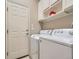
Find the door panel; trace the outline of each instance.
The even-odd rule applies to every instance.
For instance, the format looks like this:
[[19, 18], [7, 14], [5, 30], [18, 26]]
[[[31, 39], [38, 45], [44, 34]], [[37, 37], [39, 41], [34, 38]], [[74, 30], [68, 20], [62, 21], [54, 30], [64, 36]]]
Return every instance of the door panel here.
[[8, 19], [9, 17], [8, 21], [8, 25], [9, 29], [8, 27], [9, 31], [13, 30], [14, 31], [25, 31], [28, 26], [28, 10], [27, 12], [28, 8], [25, 8], [25, 7], [14, 4], [13, 5], [9, 4], [11, 6], [8, 6]]
[[8, 55], [8, 59], [16, 59], [17, 58], [28, 54], [28, 47], [29, 49], [28, 44], [29, 38], [28, 40], [28, 35], [25, 34], [29, 32], [25, 30], [27, 30], [28, 29], [29, 31], [29, 26], [28, 28], [29, 24], [28, 26], [29, 22], [29, 8], [28, 7], [24, 7], [13, 3], [8, 2], [8, 12], [7, 16], [8, 14], [7, 19], [8, 17], [7, 24], [8, 33], [7, 35], [8, 37], [7, 38], [8, 42], [7, 40]]
[[29, 0], [8, 0], [8, 1], [20, 4], [20, 5], [24, 5], [25, 6], [29, 4]]

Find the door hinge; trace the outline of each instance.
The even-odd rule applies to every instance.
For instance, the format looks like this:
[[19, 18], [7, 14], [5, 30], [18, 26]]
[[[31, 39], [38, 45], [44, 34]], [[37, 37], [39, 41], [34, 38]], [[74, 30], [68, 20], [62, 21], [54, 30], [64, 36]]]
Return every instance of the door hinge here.
[[8, 35], [8, 31], [7, 29], [7, 33]]
[[8, 6], [7, 8], [7, 13], [8, 11]]
[[8, 53], [7, 51], [7, 55], [8, 57]]

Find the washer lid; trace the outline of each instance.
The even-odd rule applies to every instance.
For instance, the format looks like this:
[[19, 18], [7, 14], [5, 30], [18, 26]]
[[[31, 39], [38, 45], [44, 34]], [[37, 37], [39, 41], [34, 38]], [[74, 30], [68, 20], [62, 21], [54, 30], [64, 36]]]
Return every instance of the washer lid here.
[[40, 38], [40, 34], [34, 34], [30, 36], [32, 37], [31, 38], [35, 39], [39, 39]]

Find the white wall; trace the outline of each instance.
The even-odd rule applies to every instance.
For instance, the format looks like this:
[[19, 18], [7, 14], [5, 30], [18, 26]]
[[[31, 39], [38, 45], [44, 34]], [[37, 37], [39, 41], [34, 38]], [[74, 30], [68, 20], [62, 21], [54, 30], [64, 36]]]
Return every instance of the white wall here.
[[31, 7], [30, 12], [31, 10], [30, 14], [32, 15], [30, 17], [31, 21], [31, 25], [30, 23], [31, 27], [31, 33], [38, 33], [40, 29], [40, 25], [38, 21], [38, 1], [36, 0], [31, 0], [30, 4], [31, 2]]
[[72, 28], [73, 19], [73, 15], [68, 15], [68, 16], [61, 18], [57, 19], [54, 21], [50, 21], [46, 23], [43, 23], [42, 29], [48, 29], [61, 28]]

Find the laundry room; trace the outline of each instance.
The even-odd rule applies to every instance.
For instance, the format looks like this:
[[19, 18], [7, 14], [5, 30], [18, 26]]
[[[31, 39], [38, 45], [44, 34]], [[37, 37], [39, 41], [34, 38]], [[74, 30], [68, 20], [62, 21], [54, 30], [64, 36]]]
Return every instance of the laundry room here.
[[6, 0], [6, 52], [5, 56], [6, 54], [6, 59], [73, 59], [73, 0]]

